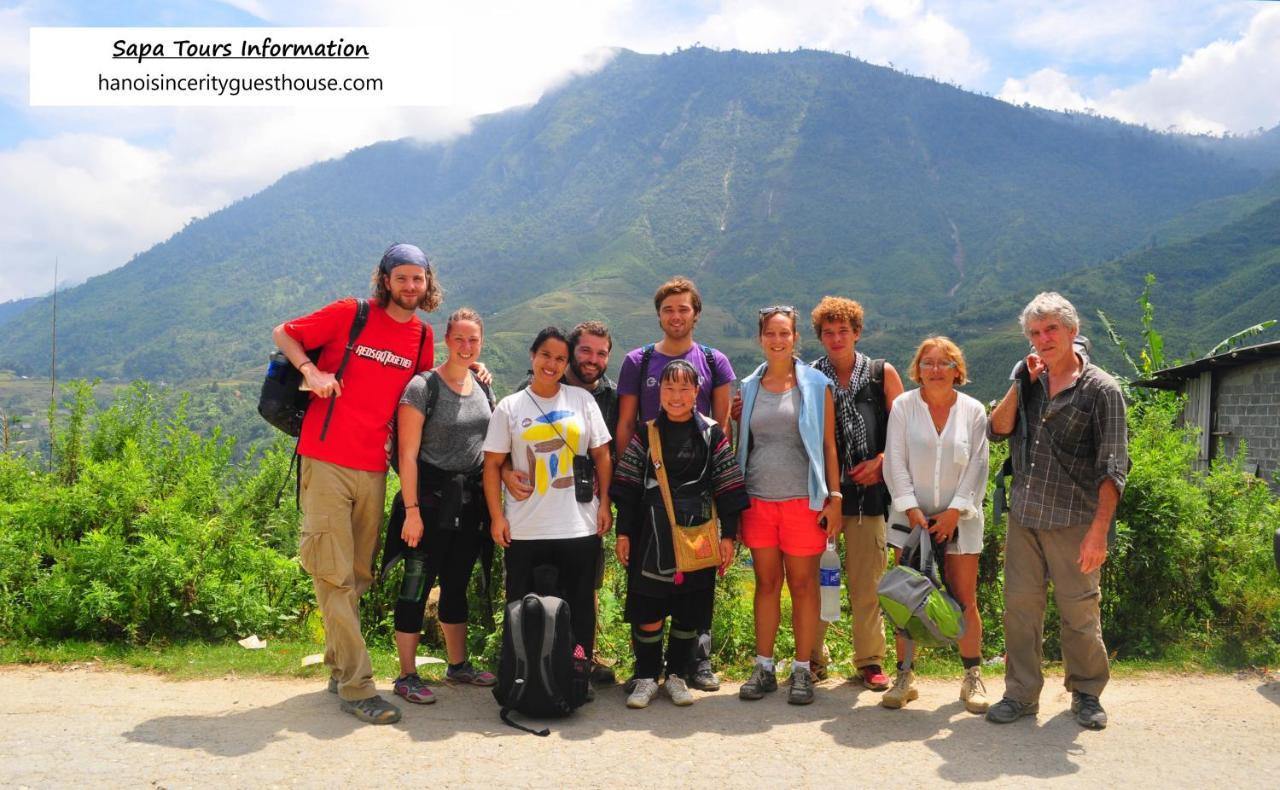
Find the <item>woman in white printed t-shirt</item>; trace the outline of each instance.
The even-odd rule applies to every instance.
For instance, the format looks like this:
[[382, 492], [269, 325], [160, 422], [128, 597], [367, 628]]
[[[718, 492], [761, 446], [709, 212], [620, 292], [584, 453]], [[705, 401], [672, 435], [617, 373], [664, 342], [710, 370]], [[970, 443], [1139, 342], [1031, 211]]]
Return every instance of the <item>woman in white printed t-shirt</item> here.
[[[502, 399], [494, 410], [484, 443], [484, 488], [494, 542], [505, 548], [506, 602], [516, 601], [536, 589], [535, 570], [547, 565], [555, 569], [555, 590], [570, 606], [573, 635], [588, 657], [592, 655], [595, 626], [594, 589], [595, 571], [601, 549], [601, 537], [613, 525], [608, 493], [612, 470], [608, 447], [611, 437], [591, 392], [560, 383], [569, 361], [569, 344], [562, 330], [549, 326], [538, 334], [531, 347], [532, 381], [527, 388]], [[521, 501], [501, 496], [501, 468], [509, 455], [515, 470], [526, 474], [534, 487], [532, 495]], [[575, 455], [594, 460], [594, 480], [575, 480]]]
[[[982, 714], [988, 706], [981, 677], [981, 621], [977, 605], [978, 559], [983, 547], [983, 502], [989, 467], [986, 412], [979, 401], [954, 389], [968, 382], [964, 357], [959, 347], [947, 337], [933, 336], [922, 341], [910, 365], [909, 377], [921, 386], [897, 397], [889, 414], [883, 475], [892, 498], [888, 540], [898, 555], [911, 525], [928, 529], [936, 543], [946, 543], [944, 573], [948, 590], [965, 609], [965, 632], [958, 644], [965, 671], [960, 697], [968, 711]], [[881, 699], [883, 707], [898, 708], [918, 697], [911, 670], [900, 668], [894, 685]], [[899, 657], [903, 654], [903, 639], [897, 639]]]

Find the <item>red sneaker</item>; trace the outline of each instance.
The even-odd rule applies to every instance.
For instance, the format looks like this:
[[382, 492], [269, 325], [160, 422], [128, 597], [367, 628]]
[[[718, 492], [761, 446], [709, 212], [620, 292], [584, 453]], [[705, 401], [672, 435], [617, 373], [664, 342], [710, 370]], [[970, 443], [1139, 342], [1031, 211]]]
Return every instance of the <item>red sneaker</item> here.
[[873, 691], [886, 691], [890, 686], [890, 679], [883, 672], [879, 665], [868, 665], [858, 669], [857, 674], [858, 680], [867, 688]]

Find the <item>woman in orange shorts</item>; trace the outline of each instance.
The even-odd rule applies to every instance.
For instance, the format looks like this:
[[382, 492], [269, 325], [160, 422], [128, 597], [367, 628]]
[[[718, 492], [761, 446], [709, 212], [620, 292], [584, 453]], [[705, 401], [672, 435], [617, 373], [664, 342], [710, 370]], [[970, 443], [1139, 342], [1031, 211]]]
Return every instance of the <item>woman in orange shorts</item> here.
[[814, 700], [813, 681], [808, 652], [816, 637], [819, 611], [818, 564], [828, 539], [834, 539], [841, 529], [840, 476], [835, 434], [835, 414], [831, 380], [794, 357], [797, 340], [795, 308], [781, 305], [760, 310], [759, 340], [767, 360], [742, 382], [742, 413], [739, 421], [738, 462], [744, 472], [751, 505], [742, 515], [740, 536], [752, 555], [756, 583], [754, 606], [757, 658], [751, 677], [740, 689], [739, 698], [753, 701], [778, 688], [772, 656], [781, 615], [781, 584], [785, 575], [792, 602], [792, 626], [796, 645], [803, 646], [803, 661], [798, 653], [792, 667], [788, 703], [809, 704]]

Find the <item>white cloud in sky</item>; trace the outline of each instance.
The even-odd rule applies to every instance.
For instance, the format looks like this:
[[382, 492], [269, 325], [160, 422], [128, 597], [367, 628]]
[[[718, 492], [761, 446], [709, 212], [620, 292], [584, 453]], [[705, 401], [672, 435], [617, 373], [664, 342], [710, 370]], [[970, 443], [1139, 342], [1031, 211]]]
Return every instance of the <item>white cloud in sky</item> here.
[[[454, 33], [457, 105], [448, 108], [335, 111], [281, 109], [27, 108], [27, 29], [34, 24], [75, 24], [66, 6], [30, 2], [0, 9], [0, 99], [40, 132], [0, 152], [0, 301], [47, 290], [46, 253], [56, 238], [66, 276], [78, 279], [110, 269], [180, 229], [184, 223], [261, 189], [291, 170], [381, 140], [407, 136], [436, 141], [465, 131], [473, 115], [534, 102], [551, 85], [604, 64], [613, 45], [654, 53], [694, 44], [759, 51], [817, 47], [969, 86], [992, 88], [1003, 80], [1000, 96], [1012, 102], [1097, 111], [1160, 128], [1173, 124], [1190, 131], [1241, 131], [1276, 124], [1280, 101], [1266, 74], [1280, 73], [1280, 9], [1227, 0], [1193, 0], [1175, 5], [1159, 0], [1071, 0], [1030, 10], [1025, 4], [976, 0], [704, 0], [683, 8], [637, 0], [493, 0], [411, 3], [388, 0], [220, 0], [224, 4], [276, 26], [382, 26], [443, 28]], [[1151, 72], [1133, 85], [1081, 73], [1080, 66], [1136, 57], [1151, 51], [1187, 53], [1178, 64]], [[1032, 64], [1021, 77], [991, 73], [994, 60]], [[1202, 39], [1211, 28], [1232, 31], [1210, 45]]]
[[31, 24], [24, 8], [21, 4], [5, 8], [0, 8], [0, 101], [26, 104], [28, 91], [27, 84], [29, 53], [28, 30]]
[[1280, 122], [1280, 84], [1275, 75], [1280, 74], [1280, 7], [1271, 6], [1256, 13], [1243, 35], [1232, 41], [1215, 41], [1184, 56], [1175, 68], [1153, 70], [1147, 82], [1112, 92], [1103, 105], [1104, 109], [1114, 109], [1158, 127], [1161, 122], [1191, 132], [1221, 133], [1271, 127]]
[[940, 14], [926, 9], [921, 0], [815, 0], [785, 4], [763, 0], [723, 0], [717, 11], [689, 30], [674, 30], [665, 49], [698, 41], [708, 46], [759, 51], [808, 47], [840, 52], [847, 51], [862, 59], [882, 65], [892, 63], [901, 68], [954, 81], [969, 81], [982, 75], [988, 69], [987, 59], [973, 49], [969, 37]]
[[1006, 80], [997, 98], [1016, 105], [1029, 104], [1059, 110], [1082, 110], [1089, 106], [1088, 100], [1077, 90], [1076, 81], [1071, 76], [1049, 66], [1039, 70], [1021, 79], [1011, 78]]
[[5, 265], [0, 271], [0, 299], [45, 292], [53, 285], [49, 273], [57, 255], [60, 279], [79, 279], [102, 270], [103, 255], [118, 255], [124, 250], [137, 251], [169, 235], [199, 209], [186, 203], [166, 189], [164, 174], [173, 161], [168, 154], [99, 135], [75, 133], [21, 143], [15, 150], [0, 152], [0, 187], [5, 215], [0, 225], [0, 244], [5, 251]]
[[994, 24], [1006, 26], [1009, 44], [1047, 55], [1058, 61], [1093, 62], [1117, 62], [1135, 58], [1148, 58], [1154, 53], [1180, 53], [1202, 45], [1207, 34], [1241, 29], [1258, 9], [1259, 3], [1216, 0], [1124, 0], [1064, 0], [1051, 4], [1016, 4], [999, 10], [999, 18], [991, 19]]
[[1015, 104], [1027, 103], [1057, 109], [1082, 109], [1090, 106], [1105, 115], [1159, 129], [1171, 128], [1182, 132], [1218, 134], [1268, 128], [1280, 123], [1280, 83], [1264, 75], [1280, 73], [1280, 8], [1270, 7], [1259, 10], [1235, 40], [1216, 40], [1185, 55], [1175, 67], [1152, 69], [1144, 81], [1089, 96], [1081, 81], [1055, 68], [1043, 68], [1023, 78], [1007, 78], [998, 97]]
[[[50, 249], [58, 247], [60, 279], [75, 282], [123, 264], [135, 254], [170, 236], [188, 222], [263, 188], [290, 171], [378, 141], [406, 137], [439, 141], [467, 131], [474, 115], [536, 101], [543, 90], [568, 74], [601, 66], [608, 54], [598, 46], [611, 8], [603, 2], [595, 13], [571, 13], [573, 4], [507, 4], [471, 12], [470, 17], [451, 20], [429, 9], [396, 14], [389, 3], [356, 8], [306, 6], [238, 1], [230, 3], [275, 24], [320, 26], [443, 25], [460, 32], [457, 94], [464, 99], [455, 106], [440, 108], [386, 108], [360, 111], [271, 108], [37, 108], [27, 111], [43, 125], [69, 130], [44, 139], [28, 139], [0, 156], [0, 302], [49, 290]], [[22, 24], [20, 72], [12, 80], [20, 98], [0, 87], [0, 95], [26, 105], [26, 28], [37, 21], [0, 16], [0, 21]]]

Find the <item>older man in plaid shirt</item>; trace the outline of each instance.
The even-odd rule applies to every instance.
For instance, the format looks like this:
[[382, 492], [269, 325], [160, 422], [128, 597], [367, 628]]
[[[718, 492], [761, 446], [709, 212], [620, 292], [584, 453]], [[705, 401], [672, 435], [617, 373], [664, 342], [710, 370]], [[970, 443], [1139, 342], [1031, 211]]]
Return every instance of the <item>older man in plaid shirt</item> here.
[[1060, 294], [1040, 293], [1021, 312], [1021, 327], [1035, 350], [1025, 359], [1031, 386], [1014, 384], [990, 416], [989, 433], [991, 440], [1011, 439], [1014, 478], [1005, 554], [1005, 590], [1006, 686], [1004, 699], [989, 709], [987, 719], [1004, 724], [1038, 712], [1038, 698], [1044, 683], [1041, 669], [1044, 615], [1048, 582], [1052, 581], [1060, 620], [1066, 687], [1073, 693], [1072, 709], [1080, 725], [1092, 729], [1104, 729], [1108, 719], [1098, 699], [1109, 678], [1109, 664], [1100, 623], [1100, 570], [1108, 552], [1108, 534], [1129, 468], [1125, 406], [1120, 388], [1113, 378], [1078, 354], [1073, 345], [1080, 326], [1075, 308]]

